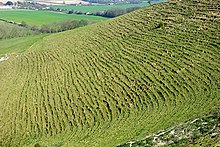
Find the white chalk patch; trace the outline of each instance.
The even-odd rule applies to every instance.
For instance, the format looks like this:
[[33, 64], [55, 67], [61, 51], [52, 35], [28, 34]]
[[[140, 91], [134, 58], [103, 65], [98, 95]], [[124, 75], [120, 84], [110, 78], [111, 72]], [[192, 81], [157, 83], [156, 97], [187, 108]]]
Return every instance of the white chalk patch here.
[[4, 61], [9, 59], [9, 57], [1, 57], [0, 60], [0, 62]]

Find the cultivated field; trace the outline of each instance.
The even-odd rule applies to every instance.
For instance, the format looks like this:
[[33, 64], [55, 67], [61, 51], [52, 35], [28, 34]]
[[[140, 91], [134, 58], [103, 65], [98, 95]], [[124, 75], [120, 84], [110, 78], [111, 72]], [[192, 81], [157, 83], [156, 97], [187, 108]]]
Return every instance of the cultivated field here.
[[102, 11], [115, 8], [124, 8], [122, 9], [133, 7], [144, 7], [149, 5], [148, 3], [144, 2], [143, 3], [137, 4], [129, 4], [113, 5], [108, 5], [92, 6], [73, 6], [67, 5], [63, 6], [65, 5], [52, 6], [55, 8], [60, 8], [70, 10], [80, 11], [87, 12], [93, 12]]
[[0, 62], [0, 146], [32, 146], [36, 145], [49, 146], [104, 146], [114, 146], [149, 135], [162, 129], [181, 123], [185, 121], [216, 110], [220, 109], [220, 34], [219, 30], [220, 22], [219, 8], [220, 4], [217, 0], [182, 0], [177, 2], [167, 2], [144, 8], [122, 16], [74, 30], [51, 35], [36, 43], [27, 51], [17, 56], [12, 54], [8, 60]]
[[23, 10], [0, 10], [0, 18], [7, 19], [5, 20], [10, 20], [16, 22], [21, 22], [23, 21], [29, 24], [41, 26], [41, 25], [53, 22], [55, 22], [69, 19], [80, 20], [84, 19], [85, 20], [96, 21], [101, 21], [107, 19], [107, 18], [96, 16], [84, 15], [80, 15], [72, 14], [70, 15], [62, 13], [47, 11], [41, 11]]
[[[78, 0], [62, 0], [64, 1], [58, 0], [33, 0], [31, 1], [43, 4], [52, 5], [56, 5], [65, 4], [63, 3], [68, 4], [74, 4], [85, 3], [89, 3], [84, 1]], [[8, 0], [0, 0], [0, 2], [6, 3]], [[15, 2], [19, 1], [17, 0], [11, 0], [9, 1]], [[25, 0], [18, 0], [22, 2]]]
[[62, 0], [64, 1], [60, 0], [33, 0], [33, 1], [41, 4], [52, 5], [50, 6], [54, 5], [58, 5], [73, 4], [87, 4], [89, 3], [81, 0]]

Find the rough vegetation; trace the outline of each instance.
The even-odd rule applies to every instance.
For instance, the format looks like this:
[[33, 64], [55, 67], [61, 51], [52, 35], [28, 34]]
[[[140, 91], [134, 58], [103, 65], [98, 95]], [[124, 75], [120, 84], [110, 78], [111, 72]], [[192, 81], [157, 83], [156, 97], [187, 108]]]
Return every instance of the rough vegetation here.
[[98, 16], [109, 17], [111, 18], [119, 16], [124, 14], [129, 13], [136, 10], [140, 9], [142, 7], [130, 7], [125, 9], [121, 8], [116, 8], [110, 9], [103, 11], [99, 11], [94, 13], [79, 11], [70, 10], [72, 11], [67, 11], [67, 14], [73, 14], [88, 15], [94, 15]]
[[202, 146], [211, 146], [209, 145], [217, 146], [220, 142], [220, 112], [216, 112], [211, 114], [200, 117], [182, 124], [175, 127], [173, 127], [167, 130], [161, 131], [159, 133], [148, 136], [145, 139], [137, 141], [131, 141], [128, 143], [121, 145], [117, 146], [120, 147], [128, 147], [133, 146], [131, 147], [136, 147], [167, 146], [197, 146], [195, 145]]
[[0, 40], [5, 39], [12, 38], [21, 37], [33, 35], [39, 34], [39, 32], [33, 31], [27, 28], [22, 27], [12, 24], [7, 23], [5, 22], [1, 22], [0, 20]]
[[219, 31], [220, 21], [219, 10], [220, 4], [218, 0], [183, 0], [179, 2], [169, 2], [151, 6], [116, 18], [70, 31], [52, 35], [45, 38], [31, 47], [28, 51], [18, 56], [12, 56], [7, 60], [0, 63], [0, 146], [84, 146], [112, 146], [141, 138], [158, 131], [210, 112], [215, 111], [220, 108], [220, 35]]
[[76, 28], [85, 26], [92, 23], [93, 22], [90, 22], [86, 20], [79, 20], [81, 21], [73, 20], [63, 20], [65, 21], [56, 22], [43, 25], [42, 25], [40, 29], [36, 27], [34, 28], [37, 30], [43, 33], [55, 33], [64, 31], [74, 29]]
[[142, 7], [132, 7], [124, 9], [119, 8], [115, 8], [104, 11], [99, 11], [93, 14], [96, 15], [106, 17], [110, 17], [111, 18], [119, 16], [124, 14], [129, 13], [136, 10], [140, 9]]

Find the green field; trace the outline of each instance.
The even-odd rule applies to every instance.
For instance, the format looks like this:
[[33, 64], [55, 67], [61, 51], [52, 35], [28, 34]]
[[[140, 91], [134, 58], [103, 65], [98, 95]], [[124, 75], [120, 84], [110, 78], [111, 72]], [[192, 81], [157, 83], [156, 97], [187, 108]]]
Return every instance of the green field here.
[[[182, 0], [177, 2], [172, 1], [151, 6], [111, 19], [76, 29], [44, 37], [18, 56], [12, 54], [8, 60], [0, 62], [0, 146], [24, 146], [79, 147], [86, 146], [109, 147], [127, 143], [131, 140], [139, 140], [165, 129], [216, 111], [220, 109], [220, 34], [219, 30], [220, 18], [219, 10], [220, 4], [217, 0]], [[211, 142], [208, 136], [204, 142]], [[219, 118], [214, 121], [219, 123]], [[211, 126], [220, 126], [216, 124]]]
[[49, 11], [41, 11], [23, 10], [0, 10], [0, 18], [16, 22], [21, 22], [23, 21], [27, 23], [28, 24], [36, 25], [40, 26], [44, 24], [60, 21], [70, 19], [80, 20], [85, 19], [83, 20], [98, 21], [104, 20], [107, 18], [97, 16], [83, 15], [78, 15], [74, 14], [68, 15], [69, 14], [55, 12]]
[[[142, 7], [149, 6], [149, 3], [145, 2], [138, 4], [123, 4], [113, 5], [109, 5], [93, 6], [67, 6], [69, 5], [63, 6], [53, 6], [54, 8], [58, 8], [70, 10], [80, 11], [87, 12], [93, 12], [102, 11], [115, 8], [121, 8], [123, 9], [133, 7]], [[165, 0], [161, 0], [156, 3], [162, 2]]]
[[63, 6], [52, 6], [55, 8], [60, 8], [62, 9], [73, 10], [87, 12], [93, 12], [102, 11], [114, 8], [121, 8], [126, 9], [124, 8], [135, 7], [135, 6], [142, 7], [147, 6], [150, 4], [143, 2], [145, 3], [137, 4], [129, 4], [115, 5], [111, 5], [95, 6], [67, 6], [69, 5]]
[[15, 53], [13, 54], [21, 53], [25, 51], [30, 47], [36, 42], [43, 39], [46, 35], [44, 33], [43, 35], [39, 35], [24, 37], [13, 38], [13, 39], [0, 40], [0, 56], [5, 55], [3, 54], [8, 54]]

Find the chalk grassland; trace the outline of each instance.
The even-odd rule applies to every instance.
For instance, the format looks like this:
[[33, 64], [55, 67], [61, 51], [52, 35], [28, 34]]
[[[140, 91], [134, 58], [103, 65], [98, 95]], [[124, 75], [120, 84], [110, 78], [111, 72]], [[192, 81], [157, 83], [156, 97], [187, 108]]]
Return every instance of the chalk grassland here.
[[199, 116], [199, 117], [176, 126], [174, 126], [170, 128], [165, 130], [161, 130], [155, 134], [150, 135], [145, 138], [141, 140], [136, 140], [130, 141], [126, 144], [120, 145], [117, 147], [130, 147], [132, 144], [132, 147], [138, 147], [165, 146], [186, 146], [190, 147], [197, 146], [219, 146], [220, 140], [220, 112], [218, 111], [211, 114], [207, 114], [204, 116]]
[[14, 54], [21, 53], [25, 51], [30, 47], [36, 42], [43, 39], [46, 35], [44, 34], [42, 35], [29, 36], [23, 37], [19, 37], [11, 39], [8, 39], [0, 40], [0, 56], [2, 56], [6, 54], [8, 55], [14, 53]]
[[0, 18], [17, 22], [21, 22], [23, 21], [29, 24], [41, 26], [41, 25], [49, 23], [54, 22], [71, 19], [78, 20], [86, 20], [95, 21], [95, 22], [104, 20], [107, 18], [97, 16], [83, 15], [78, 15], [74, 14], [68, 15], [69, 14], [55, 12], [49, 11], [40, 11], [22, 10], [0, 10]]
[[26, 52], [17, 56], [12, 56], [7, 60], [0, 63], [0, 145], [5, 146], [33, 146], [37, 144], [51, 146], [113, 146], [147, 136], [152, 133], [196, 117], [216, 110], [220, 108], [220, 35], [219, 31], [220, 21], [219, 11], [220, 3], [215, 0], [183, 0], [179, 2], [163, 3], [142, 9], [119, 17], [70, 31], [52, 35], [37, 43]]

